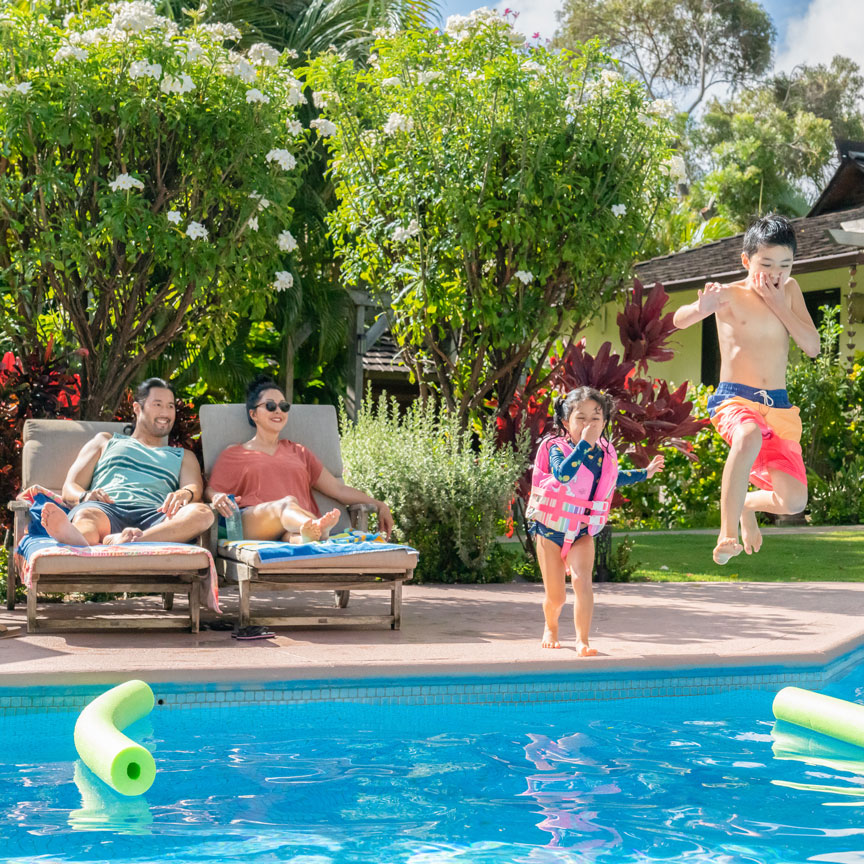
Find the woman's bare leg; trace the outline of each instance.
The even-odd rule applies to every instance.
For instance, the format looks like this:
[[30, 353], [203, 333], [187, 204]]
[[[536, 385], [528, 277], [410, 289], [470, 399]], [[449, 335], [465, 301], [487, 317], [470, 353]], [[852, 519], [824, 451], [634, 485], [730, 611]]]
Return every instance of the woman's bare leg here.
[[560, 614], [566, 600], [566, 574], [564, 562], [561, 557], [561, 548], [545, 537], [537, 536], [535, 540], [538, 559], [543, 579], [545, 594], [543, 605], [545, 627], [541, 645], [545, 648], [561, 648], [558, 634]]
[[292, 495], [285, 498], [246, 508], [242, 511], [243, 529], [245, 539], [271, 540], [278, 539], [292, 540], [298, 535], [305, 540], [327, 539], [330, 529], [339, 521], [339, 510], [332, 510], [320, 518], [301, 507]]
[[597, 651], [589, 646], [589, 635], [593, 614], [594, 599], [592, 578], [595, 553], [594, 539], [590, 536], [583, 536], [575, 541], [568, 552], [567, 561], [571, 576], [571, 582], [575, 593], [574, 608], [574, 619], [577, 641], [577, 652], [581, 657], [597, 655]]

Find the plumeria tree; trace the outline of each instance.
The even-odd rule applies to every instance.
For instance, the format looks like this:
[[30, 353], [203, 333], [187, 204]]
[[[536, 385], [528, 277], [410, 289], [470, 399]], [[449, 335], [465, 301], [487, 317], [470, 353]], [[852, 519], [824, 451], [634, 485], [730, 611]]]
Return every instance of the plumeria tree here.
[[655, 209], [670, 187], [667, 106], [649, 102], [643, 88], [602, 67], [610, 61], [593, 43], [574, 53], [554, 53], [543, 47], [528, 48], [506, 19], [487, 9], [450, 18], [445, 31], [380, 32], [367, 69], [333, 52], [315, 58], [306, 73], [323, 113], [316, 130], [328, 140], [340, 205], [329, 217], [346, 281], [369, 291], [389, 306], [394, 333], [423, 391], [432, 385], [464, 424], [492, 397], [507, 406], [525, 372], [542, 363], [558, 339], [572, 336], [612, 295], [641, 244]]
[[9, 4], [3, 7], [0, 34], [2, 81], [0, 91], [0, 277], [4, 309], [16, 323], [5, 335], [27, 350], [44, 339], [45, 328], [62, 333], [67, 343], [82, 349], [81, 398], [84, 418], [113, 412], [130, 382], [176, 337], [191, 334], [200, 344], [225, 345], [241, 317], [260, 317], [272, 293], [295, 289], [290, 257], [298, 245], [288, 228], [308, 144], [294, 111], [304, 100], [301, 86], [278, 51], [261, 42], [240, 54], [229, 47], [242, 37], [233, 25], [191, 23], [186, 29], [156, 14], [152, 4], [138, 0], [89, 8], [57, 21], [49, 4]]

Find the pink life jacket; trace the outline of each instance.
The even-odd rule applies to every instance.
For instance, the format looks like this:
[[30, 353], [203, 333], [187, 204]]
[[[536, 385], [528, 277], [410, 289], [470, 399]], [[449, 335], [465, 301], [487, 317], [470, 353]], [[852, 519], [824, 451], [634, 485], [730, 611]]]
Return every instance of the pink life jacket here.
[[549, 452], [551, 445], [558, 446], [566, 459], [573, 452], [574, 446], [564, 437], [545, 438], [539, 446], [533, 469], [531, 493], [526, 511], [526, 518], [540, 523], [549, 529], [565, 533], [565, 542], [562, 548], [562, 558], [565, 558], [582, 524], [588, 523], [588, 533], [593, 536], [599, 533], [608, 518], [611, 500], [615, 491], [619, 469], [616, 453], [611, 444], [603, 438], [599, 442], [605, 451], [594, 499], [589, 498], [595, 476], [587, 466], [580, 464], [573, 478], [564, 484], [556, 480], [550, 469]]

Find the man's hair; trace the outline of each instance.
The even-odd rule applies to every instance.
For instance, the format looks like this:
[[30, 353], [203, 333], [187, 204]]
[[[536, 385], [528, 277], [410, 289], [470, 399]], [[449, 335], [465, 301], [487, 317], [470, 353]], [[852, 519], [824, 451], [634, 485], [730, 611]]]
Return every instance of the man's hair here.
[[168, 389], [176, 399], [176, 394], [174, 388], [169, 382], [157, 377], [152, 377], [139, 384], [134, 393], [134, 401], [142, 404], [148, 397], [152, 389], [157, 388]]
[[794, 254], [797, 250], [797, 242], [794, 229], [789, 219], [781, 215], [772, 213], [753, 222], [745, 232], [742, 251], [751, 257], [762, 246], [785, 246], [791, 248]]
[[269, 376], [264, 373], [255, 377], [247, 386], [247, 395], [246, 402], [247, 420], [254, 429], [256, 425], [250, 416], [250, 412], [257, 407], [261, 393], [269, 389], [275, 389], [283, 393], [282, 388]]

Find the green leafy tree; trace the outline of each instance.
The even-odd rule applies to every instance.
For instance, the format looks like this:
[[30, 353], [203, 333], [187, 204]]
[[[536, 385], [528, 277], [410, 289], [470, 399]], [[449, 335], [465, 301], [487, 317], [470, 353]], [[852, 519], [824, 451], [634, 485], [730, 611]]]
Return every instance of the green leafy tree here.
[[3, 83], [0, 97], [0, 269], [4, 309], [14, 315], [5, 335], [20, 345], [38, 343], [51, 328], [86, 352], [82, 359], [82, 416], [96, 417], [117, 407], [128, 384], [174, 340], [184, 335], [219, 349], [229, 342], [240, 318], [261, 318], [274, 291], [297, 305], [290, 258], [297, 244], [288, 229], [306, 140], [294, 113], [303, 89], [278, 51], [265, 44], [252, 45], [243, 56], [223, 46], [241, 37], [235, 26], [195, 23], [183, 30], [140, 0], [71, 13], [60, 25], [51, 6], [6, 7], [1, 28]]
[[446, 32], [423, 30], [383, 36], [375, 44], [375, 60], [365, 70], [331, 52], [314, 59], [306, 74], [325, 109], [317, 128], [330, 145], [340, 204], [329, 217], [345, 280], [388, 302], [395, 335], [424, 392], [429, 372], [446, 405], [465, 425], [490, 397], [507, 406], [524, 372], [543, 360], [558, 339], [570, 336], [609, 299], [645, 236], [654, 209], [668, 188], [668, 121], [654, 114], [642, 87], [602, 68], [610, 59], [591, 44], [577, 55], [521, 47], [522, 38], [497, 14], [481, 9], [469, 17], [451, 16]]
[[677, 99], [686, 105], [686, 113], [690, 114], [700, 105], [710, 89], [721, 85], [734, 90], [761, 78], [770, 68], [775, 33], [770, 17], [756, 0], [565, 0], [560, 16], [560, 30], [556, 36], [556, 44], [569, 49], [592, 38], [600, 38], [631, 76], [643, 83], [653, 97]]

